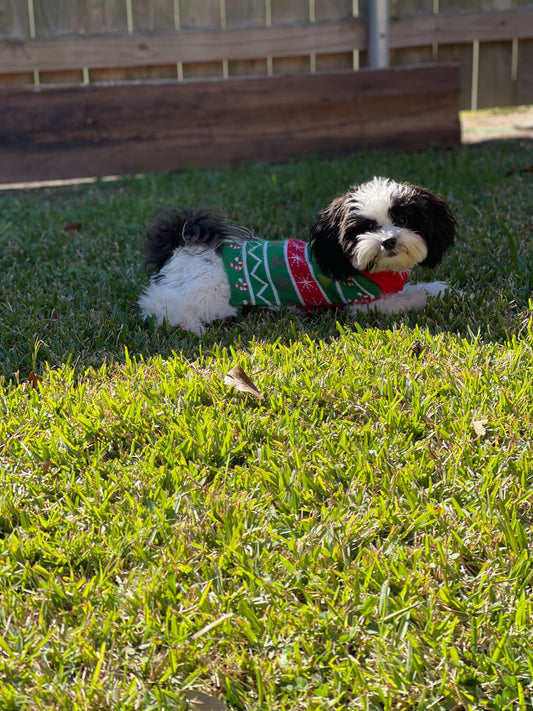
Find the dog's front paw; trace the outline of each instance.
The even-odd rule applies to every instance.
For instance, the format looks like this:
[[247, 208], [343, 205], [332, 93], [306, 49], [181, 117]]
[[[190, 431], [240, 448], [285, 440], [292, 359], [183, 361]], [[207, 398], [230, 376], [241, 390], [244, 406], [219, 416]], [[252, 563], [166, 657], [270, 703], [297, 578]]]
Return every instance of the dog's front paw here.
[[448, 285], [444, 282], [434, 281], [436, 282], [422, 283], [410, 285], [406, 285], [405, 289], [411, 288], [414, 289], [423, 289], [425, 293], [429, 296], [433, 296], [440, 297], [444, 295], [449, 289]]

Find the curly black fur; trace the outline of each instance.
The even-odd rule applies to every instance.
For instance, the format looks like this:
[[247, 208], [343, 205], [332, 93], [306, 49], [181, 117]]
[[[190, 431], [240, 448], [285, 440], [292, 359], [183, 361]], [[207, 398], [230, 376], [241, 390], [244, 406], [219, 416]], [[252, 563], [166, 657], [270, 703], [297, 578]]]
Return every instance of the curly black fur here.
[[419, 186], [412, 186], [412, 192], [398, 199], [391, 208], [390, 215], [395, 224], [401, 216], [410, 229], [424, 237], [428, 251], [427, 258], [419, 264], [424, 267], [434, 268], [441, 262], [444, 255], [454, 244], [457, 227], [457, 223], [449, 205], [443, 197]]
[[343, 240], [346, 230], [346, 224], [349, 214], [347, 207], [347, 199], [350, 193], [346, 194], [334, 199], [328, 207], [319, 213], [315, 222], [310, 231], [311, 247], [320, 268], [323, 272], [334, 279], [341, 280], [348, 278], [357, 272], [349, 260], [343, 245]]
[[167, 208], [159, 214], [154, 225], [146, 232], [146, 264], [153, 266], [155, 273], [159, 272], [171, 257], [177, 248], [187, 246], [202, 246], [208, 249], [219, 250], [226, 239], [254, 239], [253, 234], [245, 228], [227, 221], [224, 217], [215, 213], [203, 210], [194, 211], [181, 208]]

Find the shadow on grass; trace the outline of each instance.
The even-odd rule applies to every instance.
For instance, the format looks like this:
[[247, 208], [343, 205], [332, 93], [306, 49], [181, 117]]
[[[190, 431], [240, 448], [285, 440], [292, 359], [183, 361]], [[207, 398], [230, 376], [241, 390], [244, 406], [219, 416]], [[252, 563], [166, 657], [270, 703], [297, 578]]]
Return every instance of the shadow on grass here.
[[419, 154], [373, 154], [333, 160], [312, 158], [276, 166], [263, 165], [174, 175], [151, 175], [112, 183], [0, 194], [0, 376], [10, 381], [25, 380], [32, 370], [37, 373], [69, 363], [78, 371], [125, 360], [125, 349], [137, 358], [168, 357], [177, 351], [191, 361], [217, 348], [249, 349], [252, 344], [288, 344], [308, 339], [325, 341], [339, 337], [338, 325], [358, 330], [348, 312], [332, 311], [298, 314], [285, 309], [278, 313], [256, 311], [209, 328], [203, 340], [177, 329], [156, 329], [141, 320], [135, 303], [148, 278], [142, 266], [142, 228], [162, 206], [176, 204], [216, 208], [268, 238], [305, 235], [316, 211], [351, 184], [379, 174], [423, 184], [449, 197], [460, 224], [457, 244], [434, 274], [416, 270], [414, 280], [442, 280], [454, 288], [443, 300], [432, 301], [424, 311], [393, 316], [373, 314], [358, 317], [359, 327], [385, 330], [402, 327], [426, 329], [431, 335], [446, 332], [468, 339], [476, 336], [486, 341], [505, 343], [511, 335], [520, 333], [529, 308], [533, 271], [530, 202], [525, 196], [531, 184], [532, 142], [520, 139], [462, 146], [449, 151], [430, 150]]
[[453, 289], [441, 299], [431, 299], [424, 311], [385, 316], [375, 312], [357, 316], [357, 321], [345, 310], [325, 309], [307, 313], [289, 309], [272, 312], [258, 309], [244, 313], [235, 319], [213, 324], [202, 338], [165, 324], [158, 329], [152, 322], [142, 322], [135, 306], [136, 291], [130, 290], [131, 302], [124, 301], [103, 312], [97, 301], [85, 303], [77, 324], [63, 323], [61, 315], [39, 309], [29, 313], [26, 324], [13, 325], [9, 333], [4, 325], [2, 374], [7, 381], [24, 381], [32, 370], [40, 375], [49, 367], [54, 369], [68, 363], [80, 374], [89, 368], [97, 369], [104, 364], [125, 363], [125, 349], [134, 358], [146, 360], [157, 355], [165, 359], [178, 352], [190, 362], [223, 347], [243, 352], [263, 343], [266, 348], [278, 343], [285, 346], [306, 340], [330, 342], [340, 337], [342, 331], [364, 329], [395, 330], [399, 328], [427, 331], [432, 336], [445, 332], [468, 340], [478, 338], [486, 342], [506, 343], [512, 335], [520, 335], [529, 312], [528, 295], [530, 291], [529, 277], [520, 283], [514, 276], [501, 275], [490, 284], [464, 284], [462, 292]]

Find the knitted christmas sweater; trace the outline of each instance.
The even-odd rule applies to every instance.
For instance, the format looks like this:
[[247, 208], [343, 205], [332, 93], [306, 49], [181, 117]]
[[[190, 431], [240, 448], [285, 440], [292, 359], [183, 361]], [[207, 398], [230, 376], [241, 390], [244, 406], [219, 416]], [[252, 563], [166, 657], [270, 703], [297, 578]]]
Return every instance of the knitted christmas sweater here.
[[296, 305], [305, 307], [328, 306], [337, 306], [358, 302], [370, 302], [385, 294], [402, 290], [408, 278], [408, 272], [380, 272], [371, 274], [361, 271], [344, 281], [338, 281], [321, 273], [315, 260], [309, 243], [294, 239], [284, 241], [228, 242], [223, 245], [222, 257], [231, 291], [230, 304], [234, 306], [253, 305], [259, 306]]

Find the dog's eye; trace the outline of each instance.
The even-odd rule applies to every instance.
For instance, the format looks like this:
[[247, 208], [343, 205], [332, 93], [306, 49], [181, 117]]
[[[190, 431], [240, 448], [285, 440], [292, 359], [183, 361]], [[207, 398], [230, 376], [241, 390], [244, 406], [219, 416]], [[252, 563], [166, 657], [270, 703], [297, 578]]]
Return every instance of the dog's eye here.
[[357, 225], [360, 231], [366, 231], [370, 232], [376, 230], [378, 226], [377, 221], [370, 219], [359, 219]]
[[406, 226], [408, 221], [407, 222], [407, 217], [404, 215], [399, 215], [395, 218], [394, 222], [395, 222], [397, 226], [402, 227]]

